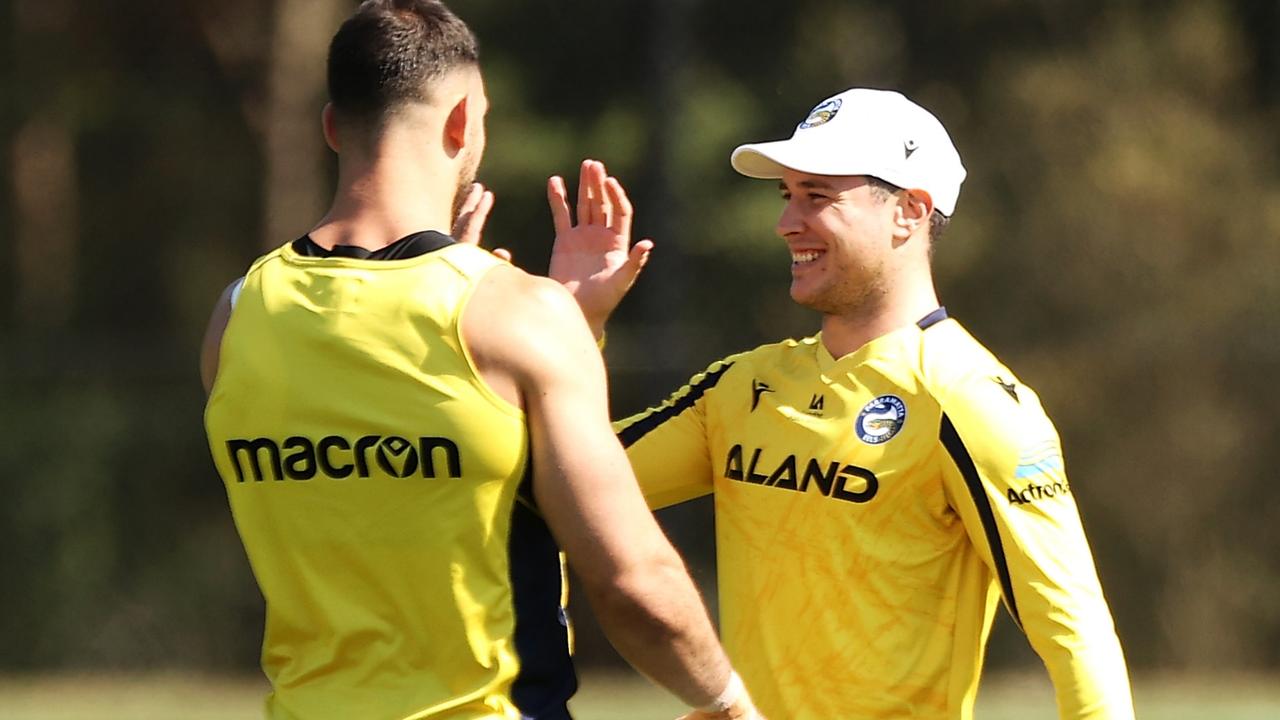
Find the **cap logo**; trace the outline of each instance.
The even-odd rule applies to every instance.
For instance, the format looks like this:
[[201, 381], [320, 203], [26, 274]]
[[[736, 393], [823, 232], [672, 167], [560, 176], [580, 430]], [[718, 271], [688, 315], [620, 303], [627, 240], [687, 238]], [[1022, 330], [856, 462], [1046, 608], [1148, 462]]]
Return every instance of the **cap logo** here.
[[798, 129], [805, 129], [818, 126], [827, 123], [836, 116], [842, 104], [841, 98], [835, 98], [826, 101], [814, 108], [805, 120], [798, 127]]
[[918, 143], [914, 140], [907, 140], [904, 144], [905, 159], [909, 159], [918, 148]]

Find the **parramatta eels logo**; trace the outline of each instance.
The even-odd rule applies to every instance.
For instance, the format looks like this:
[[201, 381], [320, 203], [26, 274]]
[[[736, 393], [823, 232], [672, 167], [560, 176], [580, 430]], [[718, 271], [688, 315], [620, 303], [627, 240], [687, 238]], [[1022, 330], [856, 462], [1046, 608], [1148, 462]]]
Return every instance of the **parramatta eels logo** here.
[[835, 117], [839, 110], [842, 104], [842, 99], [836, 98], [824, 102], [813, 109], [806, 119], [799, 125], [799, 129], [805, 129], [818, 126], [827, 123]]
[[893, 395], [882, 395], [872, 400], [863, 407], [854, 423], [856, 434], [865, 443], [875, 445], [884, 443], [895, 437], [904, 425], [907, 415], [906, 406], [901, 399]]

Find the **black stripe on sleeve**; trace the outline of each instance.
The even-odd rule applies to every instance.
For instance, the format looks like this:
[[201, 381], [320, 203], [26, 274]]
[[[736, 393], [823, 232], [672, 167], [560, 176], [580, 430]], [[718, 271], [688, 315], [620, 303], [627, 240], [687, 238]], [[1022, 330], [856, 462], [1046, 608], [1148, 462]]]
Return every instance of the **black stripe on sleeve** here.
[[944, 413], [941, 420], [940, 439], [961, 473], [980, 517], [1007, 607], [1015, 622], [1021, 629], [1022, 625], [1013, 591], [1008, 564], [990, 500], [983, 487], [982, 481], [972, 458], [948, 416]]
[[624, 447], [629, 447], [665, 422], [693, 406], [705, 392], [716, 385], [722, 376], [734, 363], [729, 362], [713, 371], [708, 371], [702, 379], [690, 386], [687, 393], [644, 416], [618, 433], [618, 438]]

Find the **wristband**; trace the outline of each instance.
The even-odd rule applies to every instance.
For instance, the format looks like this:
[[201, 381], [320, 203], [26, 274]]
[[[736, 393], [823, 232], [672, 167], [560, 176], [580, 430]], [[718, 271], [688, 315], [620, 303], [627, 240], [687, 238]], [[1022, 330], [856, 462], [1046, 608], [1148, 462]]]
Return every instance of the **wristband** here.
[[745, 687], [742, 680], [736, 671], [733, 671], [726, 686], [718, 696], [711, 702], [698, 708], [700, 710], [706, 712], [723, 712], [736, 704], [745, 693]]

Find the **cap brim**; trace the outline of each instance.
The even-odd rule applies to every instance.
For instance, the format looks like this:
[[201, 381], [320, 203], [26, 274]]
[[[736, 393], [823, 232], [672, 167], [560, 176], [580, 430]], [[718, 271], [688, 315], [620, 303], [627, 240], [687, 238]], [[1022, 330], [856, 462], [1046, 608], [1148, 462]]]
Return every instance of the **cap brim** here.
[[763, 179], [780, 179], [785, 169], [809, 174], [835, 176], [869, 174], [865, 170], [819, 143], [798, 141], [793, 139], [741, 145], [731, 154], [731, 164], [734, 169], [745, 176]]
[[795, 165], [803, 160], [795, 151], [795, 143], [790, 139], [770, 142], [747, 144], [740, 146], [734, 150], [731, 156], [731, 165], [739, 173], [749, 177], [761, 179], [776, 179], [781, 178], [785, 169], [803, 170]]

